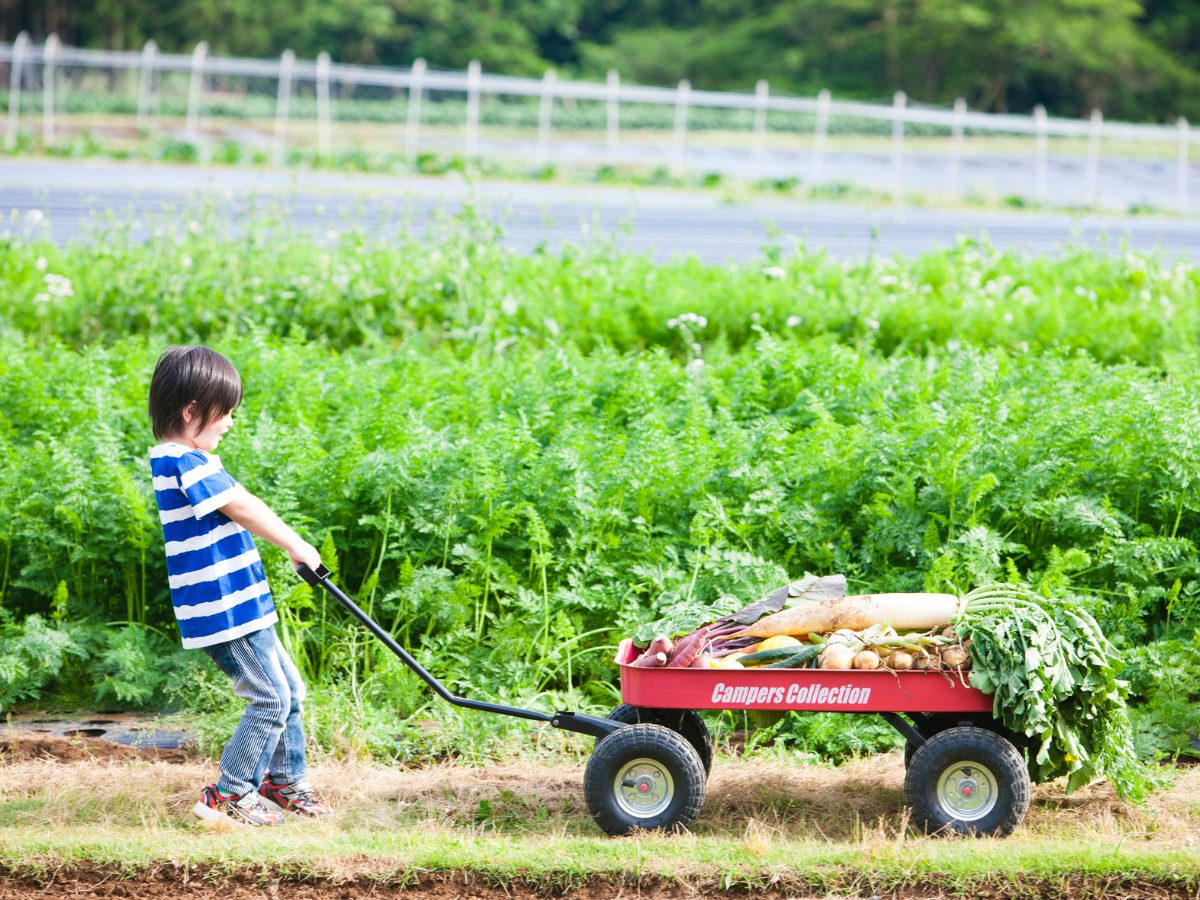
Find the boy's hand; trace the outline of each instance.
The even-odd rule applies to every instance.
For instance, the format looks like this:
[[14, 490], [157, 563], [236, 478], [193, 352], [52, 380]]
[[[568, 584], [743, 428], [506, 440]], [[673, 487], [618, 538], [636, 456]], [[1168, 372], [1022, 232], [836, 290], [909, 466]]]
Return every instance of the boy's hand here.
[[315, 547], [301, 540], [299, 543], [286, 549], [294, 567], [298, 567], [303, 563], [315, 572], [321, 564], [319, 552]]

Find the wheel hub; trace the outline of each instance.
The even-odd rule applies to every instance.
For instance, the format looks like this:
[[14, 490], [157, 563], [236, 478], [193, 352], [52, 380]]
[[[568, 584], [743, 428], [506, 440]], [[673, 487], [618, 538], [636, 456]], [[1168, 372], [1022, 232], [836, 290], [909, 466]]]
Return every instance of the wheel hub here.
[[995, 808], [998, 797], [998, 788], [995, 776], [986, 768], [974, 762], [960, 762], [952, 765], [944, 771], [938, 783], [937, 798], [944, 811], [952, 817], [964, 821], [973, 821], [983, 818]]
[[614, 795], [618, 805], [628, 814], [640, 818], [650, 818], [661, 814], [670, 804], [674, 796], [674, 783], [669, 771], [658, 761], [646, 758], [639, 758], [629, 762], [620, 768], [614, 780]]

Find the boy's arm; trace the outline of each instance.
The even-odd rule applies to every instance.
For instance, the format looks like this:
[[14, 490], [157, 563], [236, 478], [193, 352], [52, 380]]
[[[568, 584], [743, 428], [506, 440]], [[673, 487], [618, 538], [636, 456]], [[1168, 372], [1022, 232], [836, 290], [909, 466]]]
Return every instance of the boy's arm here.
[[289, 556], [294, 566], [304, 564], [315, 570], [321, 564], [318, 550], [303, 539], [289, 526], [262, 500], [243, 488], [237, 492], [235, 497], [219, 508], [224, 515], [255, 535], [269, 541], [284, 550]]

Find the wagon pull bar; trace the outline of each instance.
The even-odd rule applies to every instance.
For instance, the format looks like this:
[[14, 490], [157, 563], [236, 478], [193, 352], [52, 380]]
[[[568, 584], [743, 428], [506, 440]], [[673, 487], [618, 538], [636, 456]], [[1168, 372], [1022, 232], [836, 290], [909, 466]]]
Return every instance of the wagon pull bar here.
[[303, 580], [313, 587], [322, 587], [329, 593], [425, 682], [444, 699], [457, 706], [549, 723], [555, 727], [601, 738], [620, 728], [622, 724], [608, 719], [568, 711], [560, 711], [552, 714], [455, 696], [392, 638], [390, 634], [358, 607], [356, 603], [331, 581], [331, 573], [323, 564], [314, 570], [302, 563], [296, 570]]

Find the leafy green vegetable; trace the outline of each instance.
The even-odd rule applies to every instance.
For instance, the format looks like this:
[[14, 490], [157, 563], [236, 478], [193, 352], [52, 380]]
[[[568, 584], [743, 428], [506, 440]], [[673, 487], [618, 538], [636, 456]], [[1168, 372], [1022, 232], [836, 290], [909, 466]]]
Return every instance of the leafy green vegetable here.
[[1121, 797], [1141, 802], [1160, 782], [1137, 758], [1124, 698], [1128, 686], [1117, 678], [1124, 665], [1092, 616], [1075, 602], [1046, 599], [1021, 584], [991, 584], [965, 596], [962, 611], [952, 622], [957, 633], [970, 643], [972, 660], [971, 683], [994, 697], [995, 716], [1011, 729], [1032, 739], [1030, 769], [1037, 782], [1067, 775], [1068, 793], [1099, 777], [1107, 777]]

